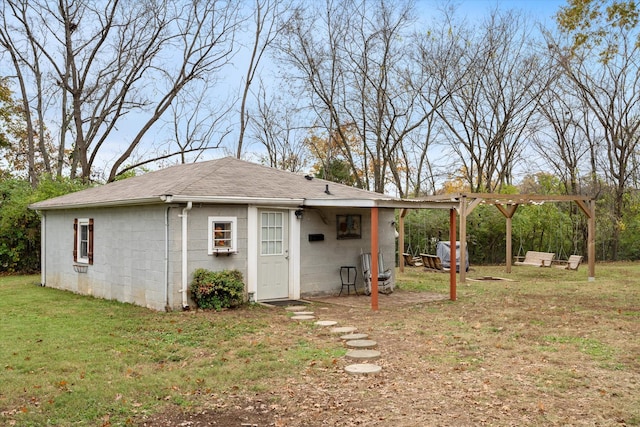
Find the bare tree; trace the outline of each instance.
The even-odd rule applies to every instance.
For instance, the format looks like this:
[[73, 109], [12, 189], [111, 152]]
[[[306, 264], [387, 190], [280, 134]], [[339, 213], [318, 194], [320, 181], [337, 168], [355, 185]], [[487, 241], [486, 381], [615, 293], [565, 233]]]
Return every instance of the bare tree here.
[[439, 110], [440, 117], [446, 128], [451, 150], [460, 161], [467, 180], [472, 191], [497, 191], [505, 184], [512, 184], [513, 170], [523, 148], [523, 144], [535, 129], [532, 122], [541, 95], [555, 77], [552, 70], [544, 62], [547, 56], [536, 53], [531, 42], [531, 30], [524, 19], [513, 11], [502, 12], [494, 11], [478, 30], [477, 35], [467, 41], [463, 59], [459, 64], [460, 68], [453, 75], [455, 85], [460, 81], [455, 76], [466, 72], [466, 82], [450, 99], [444, 108]]
[[263, 158], [263, 162], [273, 167], [294, 172], [300, 172], [307, 164], [306, 151], [303, 134], [307, 131], [306, 127], [301, 127], [295, 124], [298, 118], [295, 106], [289, 104], [281, 97], [276, 96], [270, 97], [267, 93], [265, 86], [261, 83], [256, 97], [257, 101], [256, 113], [251, 118], [250, 124], [254, 138], [267, 150]]
[[220, 111], [210, 111], [208, 101], [201, 94], [187, 110], [181, 102], [172, 107], [172, 137], [169, 142], [177, 145], [178, 149], [168, 149], [169, 153], [178, 152], [180, 157], [180, 163], [188, 163], [187, 154], [196, 153], [192, 161], [196, 161], [205, 151], [219, 148], [224, 138], [232, 133], [232, 127], [223, 123], [225, 117], [230, 112], [230, 108]]
[[[40, 141], [40, 148], [43, 158], [43, 165], [46, 172], [51, 173], [51, 167], [48, 153], [44, 144], [45, 139], [44, 118], [44, 102], [43, 77], [40, 62], [41, 53], [37, 44], [31, 36], [31, 29], [24, 38], [14, 39], [12, 34], [14, 25], [29, 27], [29, 13], [26, 1], [22, 2], [5, 2], [0, 10], [2, 22], [0, 29], [0, 45], [6, 52], [15, 71], [15, 77], [20, 88], [22, 108], [25, 124], [25, 141], [27, 148], [27, 159], [28, 179], [34, 187], [38, 180], [35, 163], [36, 141]], [[32, 83], [35, 87], [35, 93], [30, 93], [28, 89]], [[35, 115], [30, 114], [35, 109]]]
[[[14, 70], [26, 83], [30, 81], [42, 82], [38, 92], [57, 95], [58, 103], [48, 105], [43, 101], [27, 107], [26, 114], [38, 117], [52, 114], [51, 106], [57, 108], [60, 117], [57, 121], [62, 133], [58, 155], [64, 152], [67, 136], [72, 140], [72, 176], [76, 170], [73, 165], [77, 163], [79, 176], [85, 181], [89, 180], [97, 157], [112, 141], [124, 116], [138, 114], [132, 139], [121, 148], [108, 173], [108, 179], [113, 181], [153, 125], [161, 118], [180, 92], [204, 75], [213, 76], [228, 62], [233, 52], [234, 32], [238, 22], [236, 3], [219, 0], [204, 2], [154, 0], [93, 2], [88, 0], [62, 0], [56, 4], [43, 0], [5, 0], [0, 13], [4, 25], [0, 32], [3, 47], [13, 59]], [[32, 99], [33, 95], [27, 83], [21, 90], [23, 99]], [[36, 120], [32, 119], [29, 127], [36, 132]], [[29, 52], [22, 46], [32, 46]]]
[[[315, 3], [292, 9], [291, 14], [284, 23], [282, 37], [277, 39], [277, 56], [280, 62], [283, 76], [290, 83], [292, 90], [308, 98], [309, 109], [316, 118], [312, 123], [316, 122], [326, 130], [327, 135], [336, 135], [340, 142], [344, 157], [353, 171], [357, 187], [364, 188], [365, 184], [360, 173], [362, 169], [343, 132], [343, 125], [350, 122], [349, 116], [340, 108], [347, 90], [342, 53], [349, 30], [348, 19], [349, 11], [331, 0], [327, 0], [322, 7]], [[325, 170], [331, 160], [327, 152], [324, 157], [319, 157]]]
[[[583, 49], [575, 50], [572, 46], [563, 48], [553, 42], [549, 44], [558, 62], [563, 68], [574, 89], [596, 123], [598, 133], [595, 137], [602, 138], [606, 151], [602, 153], [603, 159], [600, 170], [603, 175], [614, 188], [613, 216], [616, 224], [622, 224], [625, 194], [630, 190], [630, 185], [637, 172], [638, 163], [635, 159], [640, 145], [640, 70], [640, 48], [633, 34], [623, 29], [614, 30], [616, 51], [610, 56], [603, 57], [593, 46], [587, 46]], [[617, 259], [619, 239], [619, 227], [615, 226], [612, 251], [613, 259]]]
[[238, 142], [236, 149], [236, 157], [241, 158], [244, 147], [244, 139], [246, 130], [249, 123], [249, 114], [247, 104], [252, 85], [260, 68], [264, 56], [268, 49], [274, 41], [281, 29], [281, 25], [282, 17], [289, 8], [289, 2], [280, 0], [255, 0], [255, 6], [252, 10], [253, 36], [251, 51], [245, 77], [243, 82], [240, 106], [240, 118]]
[[442, 148], [438, 141], [442, 138], [441, 125], [438, 112], [461, 87], [467, 80], [467, 74], [460, 64], [464, 57], [468, 36], [465, 22], [455, 21], [455, 9], [450, 6], [444, 9], [435, 17], [430, 25], [413, 35], [411, 43], [414, 47], [410, 52], [410, 59], [419, 66], [408, 73], [408, 83], [418, 96], [417, 107], [425, 119], [418, 130], [409, 135], [400, 147], [399, 153], [405, 166], [406, 194], [416, 196], [436, 193], [436, 180], [439, 174], [438, 168], [445, 169], [444, 173], [449, 172], [450, 159], [446, 159], [443, 165], [440, 161]]
[[538, 111], [543, 118], [544, 123], [532, 139], [538, 155], [549, 165], [555, 176], [560, 178], [569, 194], [581, 194], [580, 180], [591, 167], [590, 176], [595, 176], [597, 172], [596, 165], [596, 153], [599, 142], [591, 126], [590, 110], [572, 88], [571, 82], [564, 78], [560, 78], [543, 95]]
[[178, 162], [182, 164], [196, 161], [208, 151], [221, 148], [226, 137], [232, 135], [233, 127], [228, 121], [232, 111], [232, 102], [223, 102], [216, 104], [210, 103], [210, 94], [204, 88], [209, 86], [206, 76], [202, 76], [200, 87], [194, 87], [181, 91], [178, 95], [175, 102], [171, 104], [169, 112], [158, 132], [159, 135], [167, 135], [158, 144], [154, 143], [145, 145], [144, 149], [139, 148], [132, 153], [126, 165], [121, 168], [119, 173], [122, 174], [151, 163], [162, 163], [174, 157], [178, 157]]
[[355, 124], [363, 143], [364, 153], [363, 160], [367, 187], [378, 192], [384, 192], [389, 176], [402, 197], [407, 193], [399, 173], [406, 168], [398, 154], [399, 148], [408, 135], [417, 130], [425, 120], [425, 116], [417, 105], [421, 94], [411, 86], [411, 80], [418, 69], [417, 64], [411, 58], [406, 40], [410, 39], [410, 26], [415, 20], [412, 2], [390, 2], [379, 0], [374, 2], [359, 2], [351, 15], [351, 36], [344, 48], [348, 56], [346, 64], [354, 64], [347, 69], [354, 91], [346, 100], [345, 109]]
[[[281, 59], [288, 72], [287, 78], [308, 95], [319, 124], [324, 127], [326, 134], [338, 142], [342, 156], [351, 168], [357, 186], [380, 192], [384, 192], [386, 184], [393, 183], [403, 195], [406, 191], [401, 171], [406, 168], [398, 149], [408, 136], [417, 131], [426, 118], [419, 106], [420, 94], [411, 87], [409, 78], [418, 65], [409, 57], [410, 30], [414, 20], [412, 2], [403, 2], [355, 0], [336, 2], [327, 0], [322, 9], [310, 7], [298, 8], [288, 23], [284, 37], [280, 41]], [[360, 146], [355, 148], [352, 138], [344, 132], [355, 127]], [[328, 169], [331, 157], [323, 158], [323, 168]]]

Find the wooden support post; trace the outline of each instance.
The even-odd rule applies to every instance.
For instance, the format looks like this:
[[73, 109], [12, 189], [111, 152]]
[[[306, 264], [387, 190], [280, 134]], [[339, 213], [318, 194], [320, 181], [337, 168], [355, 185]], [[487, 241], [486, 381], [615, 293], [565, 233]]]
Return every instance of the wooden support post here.
[[456, 301], [456, 257], [455, 253], [456, 249], [456, 211], [454, 207], [450, 211], [450, 278], [450, 301]]
[[506, 207], [499, 204], [495, 204], [495, 207], [505, 216], [506, 220], [506, 272], [511, 274], [512, 258], [512, 218], [518, 208], [519, 204], [507, 204]]
[[[459, 277], [460, 283], [466, 283], [466, 230], [467, 208], [467, 198], [464, 194], [460, 199], [460, 222], [459, 226], [460, 240], [460, 256]], [[455, 246], [453, 252], [453, 257], [456, 257], [456, 251]]]
[[511, 273], [512, 259], [512, 218], [507, 216], [506, 221], [506, 273]]
[[378, 311], [378, 254], [379, 250], [378, 229], [379, 218], [378, 217], [378, 208], [374, 206], [371, 210], [371, 307], [373, 311]]
[[595, 204], [595, 200], [592, 199], [588, 200], [575, 200], [575, 202], [588, 219], [587, 255], [588, 259], [588, 281], [595, 281]]
[[588, 231], [588, 281], [595, 281], [595, 200], [590, 200], [588, 204], [589, 208]]
[[399, 237], [398, 241], [399, 261], [399, 271], [404, 272], [405, 263], [403, 254], [404, 252], [404, 240], [405, 236], [404, 223], [404, 219], [408, 210], [409, 209], [402, 208], [399, 217]]
[[469, 203], [467, 195], [462, 195], [460, 206], [460, 240], [461, 244], [460, 267], [461, 265], [460, 274], [460, 282], [465, 284], [466, 280], [467, 250], [467, 216], [481, 203], [482, 199], [478, 198], [472, 199]]

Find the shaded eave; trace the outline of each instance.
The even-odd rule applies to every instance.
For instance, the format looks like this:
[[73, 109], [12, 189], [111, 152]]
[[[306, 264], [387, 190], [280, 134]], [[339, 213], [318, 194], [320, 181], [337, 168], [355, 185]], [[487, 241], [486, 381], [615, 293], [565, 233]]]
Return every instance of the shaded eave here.
[[434, 208], [445, 207], [440, 203], [434, 203], [429, 201], [419, 200], [398, 199], [388, 198], [381, 198], [377, 199], [308, 199], [304, 200], [303, 206], [314, 207], [342, 207], [365, 208], [375, 208], [373, 207], [383, 208], [400, 209], [404, 208], [408, 209], [415, 208]]
[[565, 202], [580, 200], [591, 200], [592, 198], [588, 196], [578, 195], [550, 195], [528, 194], [507, 194], [485, 193], [453, 193], [451, 194], [429, 196], [419, 200], [430, 201], [436, 203], [447, 203], [445, 202], [457, 203], [461, 200], [466, 199], [479, 199], [486, 203], [515, 204], [541, 204], [547, 202]]

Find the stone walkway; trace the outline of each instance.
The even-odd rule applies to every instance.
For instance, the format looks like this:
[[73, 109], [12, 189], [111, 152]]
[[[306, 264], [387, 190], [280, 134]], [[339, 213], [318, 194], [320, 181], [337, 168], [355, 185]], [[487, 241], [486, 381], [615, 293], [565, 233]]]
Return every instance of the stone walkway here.
[[301, 311], [307, 308], [303, 306], [289, 306], [284, 309], [291, 314], [290, 320], [299, 322], [314, 321], [315, 325], [322, 328], [331, 327], [330, 332], [334, 335], [339, 335], [340, 339], [344, 341], [346, 347], [349, 349], [345, 355], [346, 358], [360, 363], [351, 364], [344, 368], [345, 372], [355, 375], [372, 375], [381, 372], [382, 368], [378, 365], [366, 362], [380, 358], [380, 353], [377, 349], [377, 342], [368, 338], [368, 334], [357, 333], [357, 328], [352, 326], [336, 326], [339, 322], [331, 320], [316, 320], [315, 314], [310, 311]]

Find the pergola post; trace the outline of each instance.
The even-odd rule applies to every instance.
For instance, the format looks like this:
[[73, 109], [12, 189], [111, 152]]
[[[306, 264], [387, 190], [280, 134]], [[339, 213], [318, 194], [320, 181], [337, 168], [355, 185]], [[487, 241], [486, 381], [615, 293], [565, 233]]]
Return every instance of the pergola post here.
[[588, 262], [589, 272], [588, 281], [595, 281], [595, 217], [595, 200], [590, 200], [589, 203], [590, 211], [590, 215], [588, 223]]
[[508, 204], [506, 208], [501, 205], [496, 203], [494, 206], [505, 216], [506, 220], [506, 273], [511, 273], [512, 259], [512, 218], [516, 211], [519, 205], [517, 204]]
[[455, 253], [456, 243], [456, 209], [451, 207], [450, 212], [450, 278], [450, 301], [456, 301], [457, 297], [456, 280], [456, 257]]
[[378, 306], [378, 256], [379, 248], [378, 233], [379, 213], [377, 207], [372, 207], [371, 210], [371, 307], [373, 311], [377, 311], [379, 307]]
[[460, 200], [459, 206], [460, 212], [460, 242], [461, 244], [460, 265], [465, 267], [460, 269], [460, 283], [466, 283], [467, 244], [467, 216], [481, 203], [482, 199], [476, 198], [469, 202], [467, 195], [462, 194]]
[[591, 199], [585, 200], [575, 200], [575, 202], [588, 219], [587, 255], [588, 261], [588, 281], [595, 281], [595, 200]]
[[403, 254], [404, 252], [404, 231], [405, 233], [404, 224], [404, 219], [409, 209], [404, 208], [400, 210], [399, 221], [399, 238], [398, 242], [399, 260], [399, 271], [404, 272], [405, 263]]
[[512, 259], [512, 218], [507, 216], [506, 221], [506, 273], [511, 273]]
[[[459, 271], [460, 283], [466, 283], [466, 231], [467, 209], [467, 198], [465, 194], [460, 197], [460, 225], [459, 223], [460, 231], [460, 264]], [[451, 258], [456, 258], [456, 246], [454, 245], [451, 249]]]

